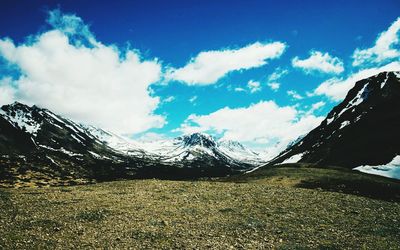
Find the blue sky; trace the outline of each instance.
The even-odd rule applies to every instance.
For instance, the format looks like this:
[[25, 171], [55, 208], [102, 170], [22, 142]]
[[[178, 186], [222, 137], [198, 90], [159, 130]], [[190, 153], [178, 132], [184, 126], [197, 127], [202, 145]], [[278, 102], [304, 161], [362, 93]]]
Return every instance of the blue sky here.
[[[268, 148], [278, 144], [282, 146], [316, 126], [332, 107], [338, 103], [354, 81], [383, 70], [399, 70], [399, 18], [400, 2], [394, 1], [194, 1], [119, 1], [115, 3], [104, 1], [31, 1], [0, 1], [0, 104], [16, 100], [45, 107], [76, 120], [96, 125], [137, 138], [169, 137], [192, 131], [208, 132], [217, 136], [237, 140], [256, 148]], [[129, 59], [128, 53], [140, 59]]]

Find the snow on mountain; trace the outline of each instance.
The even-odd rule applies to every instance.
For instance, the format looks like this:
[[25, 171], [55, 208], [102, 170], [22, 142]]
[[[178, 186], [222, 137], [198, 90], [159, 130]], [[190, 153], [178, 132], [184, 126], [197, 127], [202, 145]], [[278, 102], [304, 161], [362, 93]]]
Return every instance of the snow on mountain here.
[[80, 124], [80, 126], [84, 128], [89, 134], [91, 136], [95, 139], [105, 144], [109, 147], [119, 152], [130, 155], [141, 155], [146, 154], [141, 144], [127, 138], [117, 135], [113, 133], [90, 125], [86, 125]]
[[314, 164], [321, 166], [339, 166], [352, 169], [358, 167], [364, 171], [371, 168], [376, 169], [370, 166], [383, 166], [395, 157], [400, 154], [400, 72], [383, 72], [357, 82], [343, 101], [331, 110], [324, 121], [317, 127], [300, 140], [291, 145], [268, 163], [270, 165], [295, 161], [300, 162]]
[[210, 157], [224, 161], [240, 162], [257, 165], [261, 163], [265, 162], [259, 154], [248, 149], [238, 142], [225, 140], [217, 140], [213, 137], [207, 134], [201, 133], [194, 133], [185, 135], [172, 139], [167, 139], [150, 142], [143, 142], [141, 146], [142, 146], [144, 150], [158, 156], [161, 160], [169, 162], [189, 161], [193, 161], [199, 158], [206, 157]]
[[[97, 159], [110, 159], [110, 155], [111, 151], [121, 155], [139, 157], [164, 163], [170, 164], [174, 163], [183, 166], [194, 163], [198, 166], [202, 164], [215, 164], [225, 166], [234, 166], [238, 168], [249, 168], [260, 163], [264, 162], [258, 154], [246, 148], [240, 143], [232, 141], [217, 141], [212, 136], [201, 133], [196, 133], [188, 135], [184, 135], [173, 139], [167, 139], [150, 142], [143, 142], [137, 141], [117, 135], [113, 133], [93, 126], [76, 123], [70, 120], [57, 115], [46, 109], [42, 109], [35, 106], [30, 107], [19, 103], [13, 103], [15, 104], [3, 106], [0, 110], [0, 116], [7, 120], [13, 126], [19, 130], [31, 136], [31, 139], [36, 145], [44, 150], [63, 153], [67, 156], [82, 158], [84, 154], [88, 155]], [[106, 156], [101, 154], [102, 151], [107, 152]]]
[[295, 155], [294, 155], [284, 160], [281, 164], [294, 163], [296, 163], [300, 161], [304, 154], [305, 153], [300, 153]]
[[218, 147], [221, 151], [227, 155], [228, 155], [236, 160], [250, 163], [254, 163], [256, 165], [265, 162], [266, 158], [262, 158], [264, 157], [259, 153], [253, 151], [247, 148], [239, 142], [230, 140], [219, 140], [218, 143]]
[[25, 131], [35, 136], [36, 136], [38, 130], [40, 129], [41, 123], [37, 122], [34, 118], [32, 113], [27, 107], [23, 106], [18, 103], [14, 103], [14, 109], [0, 109], [0, 115], [1, 115], [7, 120], [15, 127]]
[[391, 178], [400, 179], [400, 155], [396, 155], [390, 162], [386, 164], [373, 166], [368, 165], [360, 166], [352, 169], [362, 172], [370, 174], [378, 175], [387, 177]]

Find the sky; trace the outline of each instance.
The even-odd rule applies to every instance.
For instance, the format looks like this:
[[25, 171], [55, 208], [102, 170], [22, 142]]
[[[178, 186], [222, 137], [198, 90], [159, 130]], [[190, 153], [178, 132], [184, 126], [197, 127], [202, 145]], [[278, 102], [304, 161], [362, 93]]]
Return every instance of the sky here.
[[356, 81], [386, 70], [400, 70], [400, 2], [395, 0], [365, 1], [239, 1], [235, 0], [203, 1], [105, 1], [14, 1], [2, 0], [0, 4], [0, 105], [17, 101], [50, 109], [54, 112], [80, 122], [101, 127], [119, 134], [142, 140], [150, 140], [173, 137], [192, 132], [205, 132], [219, 138], [239, 141], [252, 148], [274, 152], [283, 149], [288, 143], [305, 134], [318, 125], [332, 108], [340, 102]]

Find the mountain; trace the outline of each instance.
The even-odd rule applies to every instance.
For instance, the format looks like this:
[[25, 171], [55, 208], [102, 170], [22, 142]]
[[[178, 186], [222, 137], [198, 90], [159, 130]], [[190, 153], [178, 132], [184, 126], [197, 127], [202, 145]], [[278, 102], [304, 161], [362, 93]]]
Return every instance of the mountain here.
[[361, 166], [378, 166], [387, 164], [393, 161], [400, 153], [400, 72], [382, 72], [382, 73], [357, 82], [354, 87], [350, 90], [344, 100], [331, 111], [319, 126], [274, 158], [267, 164], [291, 163], [295, 162], [317, 164], [321, 166], [338, 166], [348, 168], [353, 168]]
[[61, 117], [47, 110], [34, 106], [30, 107], [20, 103], [2, 106], [0, 112], [0, 177], [3, 183], [21, 183], [30, 181], [40, 183], [56, 183], [60, 184], [77, 183], [85, 183], [97, 180], [110, 180], [120, 178], [133, 178], [136, 174], [136, 170], [143, 165], [152, 165], [157, 163], [148, 160], [144, 161], [137, 157], [129, 157], [109, 147], [100, 141], [82, 126], [67, 119]]
[[[224, 146], [219, 144], [210, 136], [203, 134], [197, 134], [187, 135], [173, 139], [150, 143], [141, 143], [116, 135], [111, 132], [91, 126], [83, 125], [57, 115], [48, 110], [33, 106], [32, 107], [16, 102], [17, 103], [2, 106], [0, 110], [0, 183], [18, 185], [30, 182], [38, 183], [42, 185], [55, 184], [59, 185], [120, 179], [143, 178], [159, 178], [176, 179], [223, 176], [244, 171], [253, 167], [259, 160], [255, 154], [249, 154], [248, 159], [244, 157], [238, 158], [240, 154], [233, 150], [229, 153], [235, 156], [230, 156]], [[246, 151], [244, 147], [238, 151], [244, 154]]]
[[186, 166], [205, 165], [223, 165], [230, 166], [238, 170], [245, 170], [264, 162], [258, 154], [246, 148], [238, 142], [232, 141], [217, 140], [211, 136], [203, 133], [193, 133], [170, 140], [157, 141], [149, 143], [145, 143], [143, 146], [148, 151], [158, 155], [162, 161]]

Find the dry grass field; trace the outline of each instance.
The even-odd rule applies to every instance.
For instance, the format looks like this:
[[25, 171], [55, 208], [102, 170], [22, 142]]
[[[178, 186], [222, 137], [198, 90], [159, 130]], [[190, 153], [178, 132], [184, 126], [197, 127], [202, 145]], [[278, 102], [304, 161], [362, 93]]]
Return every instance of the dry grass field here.
[[[338, 170], [316, 169], [288, 166], [277, 169], [262, 169], [244, 177], [235, 177], [223, 180], [191, 181], [133, 180], [64, 187], [32, 187], [0, 189], [0, 249], [68, 249], [72, 248], [89, 249], [95, 248], [118, 249], [311, 249], [400, 249], [400, 183], [382, 178]], [[360, 185], [348, 186], [349, 183], [368, 183], [364, 186]], [[382, 190], [376, 192], [376, 187]]]

